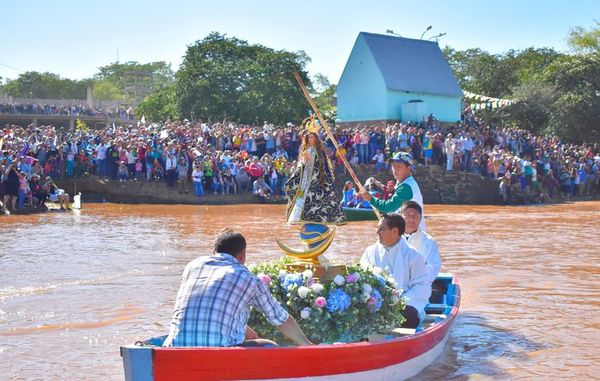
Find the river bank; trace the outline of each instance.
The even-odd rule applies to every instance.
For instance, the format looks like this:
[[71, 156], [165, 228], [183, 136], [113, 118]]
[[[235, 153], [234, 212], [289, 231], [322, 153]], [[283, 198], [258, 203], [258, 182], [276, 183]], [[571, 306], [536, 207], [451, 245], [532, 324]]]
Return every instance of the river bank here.
[[[200, 198], [194, 196], [191, 185], [189, 193], [179, 193], [176, 188], [168, 188], [165, 182], [153, 182], [139, 181], [119, 182], [115, 180], [100, 179], [96, 176], [85, 176], [85, 177], [56, 179], [56, 184], [72, 196], [81, 192], [83, 202], [107, 202], [127, 204], [163, 204], [208, 205], [269, 204], [286, 204], [286, 199], [282, 197], [268, 200], [264, 202], [254, 197], [249, 190], [243, 191], [235, 195], [215, 195], [209, 192], [204, 196]], [[438, 166], [418, 166], [413, 174], [420, 186], [425, 204], [468, 205], [502, 205], [502, 200], [498, 191], [498, 180], [483, 177], [477, 174], [455, 171], [447, 172]], [[376, 173], [373, 166], [357, 166], [356, 171], [357, 177], [363, 181], [372, 176], [383, 182], [394, 179], [391, 172]], [[345, 182], [351, 178], [348, 174], [342, 172], [336, 176], [336, 189], [341, 190]], [[600, 199], [596, 196], [576, 197], [571, 201], [587, 201]], [[517, 198], [511, 204], [525, 204], [525, 200]], [[559, 203], [563, 200], [558, 196], [549, 203]], [[0, 202], [0, 215], [6, 211]]]
[[[189, 204], [212, 205], [255, 204], [261, 202], [248, 191], [244, 191], [236, 195], [216, 195], [207, 193], [204, 197], [199, 198], [194, 196], [190, 186], [190, 193], [179, 193], [177, 189], [167, 187], [166, 183], [160, 182], [132, 181], [122, 183], [114, 180], [104, 180], [94, 176], [63, 179], [55, 181], [58, 185], [72, 195], [81, 191], [83, 202], [108, 202], [132, 204]], [[420, 185], [425, 203], [451, 204], [493, 205], [501, 202], [498, 192], [498, 182], [475, 174], [462, 172], [446, 172], [436, 166], [421, 166], [416, 169], [414, 176]], [[364, 182], [371, 175], [383, 182], [394, 179], [390, 172], [377, 174], [372, 166], [359, 166], [356, 170], [356, 176]], [[341, 190], [345, 181], [350, 180], [350, 175], [341, 172], [336, 178], [336, 189]], [[280, 198], [266, 201], [268, 203], [286, 203], [285, 199]]]

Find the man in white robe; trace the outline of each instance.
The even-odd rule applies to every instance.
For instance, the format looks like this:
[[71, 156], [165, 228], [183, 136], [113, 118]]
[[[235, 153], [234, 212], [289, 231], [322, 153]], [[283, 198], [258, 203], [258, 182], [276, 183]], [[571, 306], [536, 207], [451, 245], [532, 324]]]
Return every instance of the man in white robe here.
[[407, 321], [402, 326], [410, 328], [416, 328], [425, 315], [424, 308], [428, 303], [431, 292], [430, 274], [423, 256], [410, 246], [403, 235], [405, 231], [405, 220], [398, 214], [388, 214], [383, 216], [378, 226], [377, 232], [379, 241], [366, 249], [360, 262], [363, 267], [377, 267], [392, 275], [396, 282], [398, 289], [403, 290], [403, 296], [407, 301], [407, 307], [403, 314]]
[[413, 247], [424, 257], [429, 273], [430, 284], [436, 279], [441, 267], [441, 259], [439, 254], [438, 245], [435, 239], [429, 234], [421, 229], [419, 225], [422, 218], [422, 210], [419, 204], [413, 201], [406, 201], [402, 206], [400, 212], [406, 223], [405, 236], [409, 245]]

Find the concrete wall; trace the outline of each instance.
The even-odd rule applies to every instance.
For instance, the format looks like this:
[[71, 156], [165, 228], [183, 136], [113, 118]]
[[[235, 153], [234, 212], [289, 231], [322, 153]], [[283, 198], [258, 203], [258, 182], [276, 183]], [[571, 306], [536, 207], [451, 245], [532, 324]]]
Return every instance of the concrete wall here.
[[421, 100], [425, 103], [427, 112], [426, 116], [432, 113], [439, 121], [451, 123], [460, 120], [461, 112], [461, 98], [437, 95], [418, 93], [405, 92], [388, 90], [386, 93], [386, 108], [388, 112], [386, 119], [398, 119], [404, 122], [413, 121], [421, 122], [422, 116], [417, 120], [414, 119], [415, 115], [402, 115], [402, 105], [407, 103], [412, 100]]
[[[184, 194], [179, 194], [177, 190], [168, 188], [164, 182], [134, 182], [120, 183], [116, 181], [99, 180], [96, 176], [74, 179], [60, 179], [56, 181], [58, 185], [72, 195], [75, 189], [83, 194], [83, 200], [87, 202], [105, 201], [138, 204], [142, 203], [153, 204], [235, 204], [256, 203], [256, 199], [248, 192], [235, 196], [215, 196], [208, 192], [206, 196], [200, 199], [194, 197], [192, 193]], [[440, 166], [418, 166], [413, 176], [418, 182], [426, 204], [496, 204], [500, 202], [498, 191], [498, 181], [474, 174], [455, 171], [446, 173]], [[356, 167], [356, 176], [363, 181], [372, 175], [383, 182], [394, 179], [390, 173], [377, 175], [373, 165]], [[350, 175], [344, 175], [341, 171], [336, 176], [336, 189], [341, 192], [345, 181], [349, 179]], [[278, 204], [286, 201], [273, 201]], [[341, 193], [337, 194], [341, 199]]]

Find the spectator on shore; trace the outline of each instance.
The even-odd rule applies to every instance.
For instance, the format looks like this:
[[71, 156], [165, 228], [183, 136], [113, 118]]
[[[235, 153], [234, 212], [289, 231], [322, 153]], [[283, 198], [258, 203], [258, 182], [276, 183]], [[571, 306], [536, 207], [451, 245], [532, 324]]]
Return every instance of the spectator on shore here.
[[204, 196], [204, 175], [203, 168], [200, 164], [196, 164], [192, 173], [192, 177], [194, 188], [194, 193], [196, 197], [200, 197]]
[[44, 189], [48, 195], [48, 200], [55, 203], [58, 202], [61, 210], [70, 210], [70, 199], [69, 194], [62, 189], [57, 186], [53, 181], [51, 177], [46, 177], [45, 182]]
[[119, 182], [127, 182], [129, 178], [129, 174], [127, 166], [125, 162], [126, 161], [121, 161], [118, 168], [117, 177]]
[[354, 188], [354, 184], [350, 181], [346, 181], [343, 191], [342, 202], [341, 200], [342, 207], [352, 207], [356, 206], [357, 202], [355, 189]]
[[179, 188], [179, 194], [185, 193], [189, 193], [188, 172], [188, 166], [187, 162], [186, 157], [182, 156], [179, 160], [177, 167], [177, 173]]
[[264, 182], [264, 178], [263, 177], [259, 177], [258, 179], [254, 181], [253, 186], [253, 195], [258, 198], [262, 203], [266, 200], [271, 198], [273, 192], [270, 186]]

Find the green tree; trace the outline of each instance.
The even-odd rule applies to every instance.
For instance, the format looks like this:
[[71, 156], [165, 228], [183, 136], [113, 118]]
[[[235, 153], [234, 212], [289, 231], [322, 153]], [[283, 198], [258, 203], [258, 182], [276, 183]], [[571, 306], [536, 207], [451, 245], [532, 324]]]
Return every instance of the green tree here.
[[140, 119], [143, 114], [147, 122], [159, 122], [168, 120], [175, 120], [180, 119], [179, 104], [176, 93], [176, 88], [175, 84], [171, 84], [165, 87], [164, 87], [148, 96], [140, 103], [136, 109], [136, 114]]
[[562, 57], [549, 65], [544, 73], [544, 79], [559, 90], [560, 95], [550, 110], [549, 132], [555, 134], [568, 141], [576, 142], [591, 141], [600, 142], [600, 52], [595, 52], [590, 54], [567, 56]]
[[96, 82], [93, 86], [93, 95], [94, 99], [105, 100], [122, 100], [124, 97], [122, 91], [112, 82], [108, 80], [101, 80]]
[[503, 97], [510, 93], [510, 89], [517, 84], [518, 81], [516, 73], [511, 66], [509, 58], [501, 55], [493, 55], [479, 49], [470, 49], [463, 51], [458, 51], [445, 46], [443, 52], [449, 63], [457, 79], [464, 90], [493, 97]]
[[600, 142], [600, 129], [598, 122], [600, 119], [600, 96], [589, 92], [582, 93], [578, 92], [567, 92], [560, 97], [553, 105], [552, 111], [549, 124], [548, 133], [559, 136], [566, 141], [578, 143], [587, 142]]
[[62, 78], [56, 74], [50, 73], [41, 73], [33, 71], [22, 73], [17, 79], [8, 82], [2, 88], [10, 95], [21, 98], [66, 99], [86, 99], [86, 88], [89, 82], [88, 80], [77, 81], [69, 79]]
[[595, 22], [596, 26], [591, 28], [588, 30], [580, 26], [572, 28], [569, 32], [568, 43], [572, 49], [578, 52], [587, 53], [596, 52], [600, 51], [600, 23], [597, 19]]
[[502, 124], [525, 129], [534, 133], [539, 134], [543, 132], [548, 126], [551, 109], [558, 96], [556, 88], [552, 85], [537, 81], [531, 81], [522, 84], [514, 90], [513, 95], [519, 101], [509, 106], [497, 109], [492, 115], [496, 121], [501, 121]]
[[337, 116], [337, 107], [336, 90], [337, 86], [334, 84], [330, 84], [329, 86], [315, 96], [313, 97], [315, 104], [323, 116], [328, 122], [333, 123]]
[[248, 123], [266, 120], [278, 123], [300, 119], [306, 116], [308, 107], [293, 76], [294, 72], [299, 72], [304, 82], [310, 87], [310, 82], [304, 69], [309, 59], [304, 52], [277, 51], [261, 45], [251, 45], [240, 39], [232, 38], [213, 32], [204, 39], [189, 46], [177, 76], [177, 94], [181, 102], [180, 107], [182, 116], [218, 120], [226, 118]]

